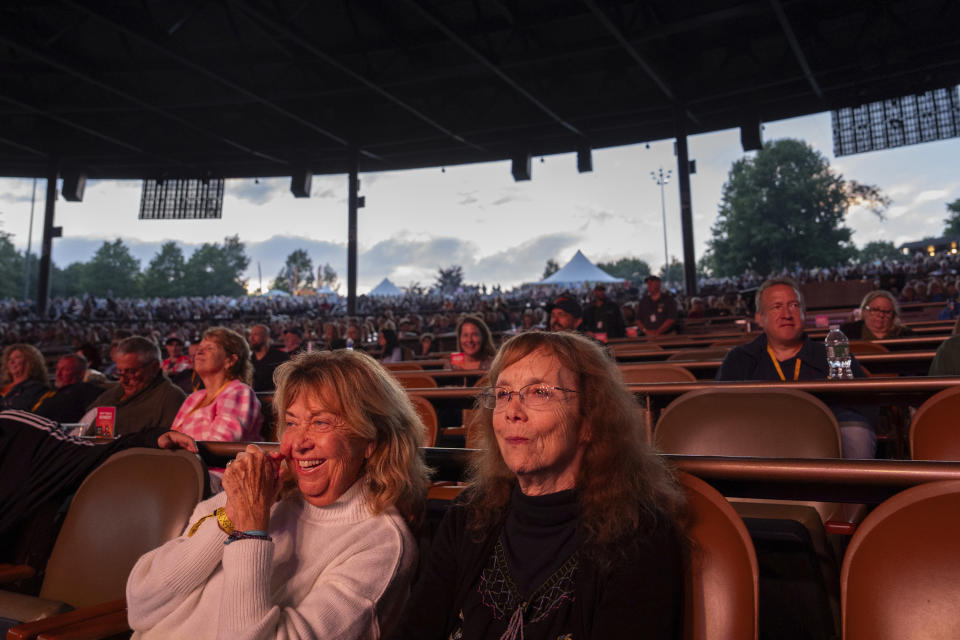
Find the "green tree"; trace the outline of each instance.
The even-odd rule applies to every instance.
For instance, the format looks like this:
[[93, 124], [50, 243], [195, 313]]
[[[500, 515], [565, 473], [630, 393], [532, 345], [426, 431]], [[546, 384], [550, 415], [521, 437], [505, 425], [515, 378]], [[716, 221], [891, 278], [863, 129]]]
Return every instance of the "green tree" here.
[[332, 290], [337, 291], [340, 285], [338, 281], [338, 274], [329, 263], [324, 263], [322, 270], [322, 284], [328, 287]]
[[284, 266], [275, 279], [272, 288], [292, 293], [301, 288], [312, 286], [315, 280], [312, 260], [304, 249], [297, 249], [287, 256]]
[[[62, 269], [52, 264], [51, 282], [51, 296], [56, 297], [60, 297], [81, 296], [86, 292], [83, 287], [87, 264], [79, 262], [75, 262]], [[31, 266], [31, 274], [38, 273], [39, 266], [35, 268]], [[36, 276], [32, 275], [31, 280], [35, 286], [36, 281]]]
[[864, 204], [881, 218], [890, 201], [875, 187], [845, 180], [834, 172], [821, 154], [802, 141], [785, 139], [766, 143], [755, 156], [742, 158], [733, 164], [723, 188], [717, 221], [713, 227], [707, 256], [710, 269], [717, 275], [736, 275], [750, 269], [762, 274], [799, 264], [805, 267], [828, 266], [855, 256], [857, 252], [851, 240], [851, 230], [844, 225], [844, 218], [850, 206]]
[[664, 282], [673, 283], [680, 283], [684, 282], [684, 264], [675, 257], [672, 258], [669, 268], [662, 266], [658, 274]]
[[596, 266], [613, 276], [635, 282], [643, 279], [650, 275], [651, 271], [649, 264], [645, 261], [637, 258], [624, 257], [614, 262], [606, 263], [597, 263]]
[[177, 297], [183, 294], [184, 276], [186, 263], [181, 248], [173, 241], [168, 241], [163, 244], [158, 252], [151, 260], [143, 276], [143, 287], [144, 295], [151, 297]]
[[960, 199], [958, 199], [946, 205], [948, 216], [945, 220], [946, 226], [943, 233], [944, 236], [960, 236]]
[[463, 283], [463, 268], [457, 264], [447, 268], [439, 268], [435, 286], [442, 293], [454, 293]]
[[246, 254], [244, 245], [236, 234], [226, 238], [222, 246], [217, 243], [205, 243], [193, 253], [185, 265], [184, 274], [184, 290], [186, 295], [201, 296], [219, 295], [232, 296], [242, 296], [246, 294], [246, 281], [241, 277], [249, 263], [249, 258]]
[[130, 252], [127, 246], [119, 238], [112, 242], [105, 241], [82, 270], [80, 281], [80, 288], [91, 295], [102, 296], [110, 295], [115, 298], [137, 297], [140, 293], [140, 263]]
[[895, 259], [903, 257], [891, 241], [871, 241], [862, 248], [859, 253], [859, 258], [860, 262], [870, 262], [880, 259]]
[[22, 298], [23, 294], [24, 257], [15, 247], [10, 239], [13, 235], [0, 231], [0, 298]]
[[544, 271], [541, 279], [545, 279], [554, 273], [558, 271], [560, 267], [556, 261], [552, 259], [548, 259], [546, 263]]

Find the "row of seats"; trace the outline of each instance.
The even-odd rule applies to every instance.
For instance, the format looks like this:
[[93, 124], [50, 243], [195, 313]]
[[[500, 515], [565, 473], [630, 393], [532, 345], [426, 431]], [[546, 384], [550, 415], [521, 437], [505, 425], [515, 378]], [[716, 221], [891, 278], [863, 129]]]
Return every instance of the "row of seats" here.
[[[36, 620], [13, 628], [6, 637], [13, 639], [34, 638], [52, 628], [92, 629], [96, 634], [82, 637], [106, 637], [126, 629], [123, 598], [126, 576], [139, 555], [181, 533], [196, 502], [202, 497], [204, 471], [197, 457], [189, 453], [136, 449], [115, 454], [85, 480], [75, 496], [49, 562], [40, 597], [33, 603], [26, 596], [5, 592], [0, 595], [0, 615], [9, 619]], [[843, 637], [851, 640], [897, 638], [960, 638], [960, 583], [956, 579], [960, 566], [955, 540], [960, 539], [960, 480], [918, 485], [887, 500], [868, 516], [852, 538], [841, 572]], [[745, 523], [726, 499], [699, 478], [680, 473], [680, 481], [686, 490], [691, 510], [690, 537], [694, 546], [685, 581], [684, 638], [710, 640], [758, 637], [758, 562]], [[52, 615], [72, 607], [80, 609], [51, 620]], [[456, 492], [445, 488], [448, 499]]]
[[[801, 391], [771, 387], [763, 392], [721, 389], [691, 391], [677, 398], [663, 413], [657, 423], [657, 445], [665, 452], [687, 453], [701, 455], [723, 455], [732, 448], [741, 452], [728, 455], [760, 455], [770, 457], [831, 458], [840, 456], [820, 446], [818, 439], [808, 435], [797, 442], [781, 440], [782, 427], [801, 424], [802, 433], [816, 432], [824, 413], [835, 423], [832, 413], [816, 398]], [[938, 392], [923, 403], [912, 419], [909, 434], [911, 457], [918, 460], [960, 460], [960, 438], [956, 433], [956, 416], [960, 414], [960, 386]], [[677, 383], [695, 381], [687, 369], [666, 366], [662, 367], [641, 367], [623, 370], [627, 383], [648, 383], [647, 374], [658, 376], [657, 382], [667, 382], [664, 378], [674, 375]], [[422, 396], [411, 394], [410, 398], [426, 426], [425, 444], [430, 447], [437, 441], [438, 419], [434, 405]], [[696, 446], [694, 451], [674, 451], [662, 447], [676, 446], [678, 437]], [[465, 416], [466, 437], [471, 440], [467, 417], [471, 412], [467, 410]], [[743, 446], [749, 446], [754, 453], [742, 452]], [[817, 420], [806, 422], [811, 415], [818, 416]], [[835, 438], [829, 435], [826, 440], [833, 442]]]

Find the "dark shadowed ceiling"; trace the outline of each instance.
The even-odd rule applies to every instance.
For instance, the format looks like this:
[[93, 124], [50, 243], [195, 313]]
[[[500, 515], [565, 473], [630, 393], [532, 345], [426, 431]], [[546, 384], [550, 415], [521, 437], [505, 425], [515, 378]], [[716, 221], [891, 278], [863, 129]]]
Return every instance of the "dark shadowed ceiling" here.
[[55, 159], [64, 171], [81, 171], [94, 178], [283, 176], [305, 168], [317, 173], [344, 173], [349, 147], [357, 147], [362, 171], [432, 166], [508, 158], [519, 152], [546, 154], [674, 137], [678, 113], [694, 133], [816, 112], [960, 83], [960, 3], [947, 0], [636, 0], [90, 0], [3, 0], [0, 4], [0, 176], [44, 176]]

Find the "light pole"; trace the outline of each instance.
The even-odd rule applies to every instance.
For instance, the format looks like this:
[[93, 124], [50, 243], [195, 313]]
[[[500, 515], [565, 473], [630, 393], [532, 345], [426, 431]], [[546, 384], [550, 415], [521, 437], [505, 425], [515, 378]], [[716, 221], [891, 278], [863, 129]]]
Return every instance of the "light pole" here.
[[669, 168], [665, 173], [661, 166], [657, 171], [651, 171], [651, 176], [655, 183], [660, 187], [664, 242], [665, 261], [664, 274], [668, 279], [670, 265], [668, 253], [666, 217], [665, 209], [664, 186], [669, 183], [672, 172]]

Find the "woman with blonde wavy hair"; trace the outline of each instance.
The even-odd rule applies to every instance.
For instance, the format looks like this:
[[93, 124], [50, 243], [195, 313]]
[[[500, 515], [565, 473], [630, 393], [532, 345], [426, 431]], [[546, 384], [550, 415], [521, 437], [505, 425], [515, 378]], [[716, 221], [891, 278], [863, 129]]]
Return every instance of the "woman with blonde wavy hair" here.
[[251, 638], [373, 638], [390, 636], [405, 601], [416, 562], [417, 546], [409, 527], [422, 511], [428, 476], [420, 451], [424, 427], [400, 385], [371, 357], [353, 350], [302, 353], [277, 368], [274, 404], [280, 428], [281, 450], [269, 455], [253, 444], [228, 464], [223, 479], [224, 492], [198, 505], [186, 534], [143, 556], [134, 568], [127, 584], [128, 618], [137, 638], [212, 637]]
[[482, 447], [474, 460], [469, 485], [461, 501], [447, 511], [407, 611], [403, 638], [677, 638], [681, 628], [685, 505], [682, 492], [662, 460], [645, 443], [635, 400], [623, 383], [616, 365], [595, 342], [575, 334], [534, 332], [517, 335], [502, 346], [487, 375], [495, 385], [483, 391], [475, 424], [481, 433]]
[[0, 366], [0, 409], [17, 409], [29, 411], [49, 388], [48, 376], [43, 356], [36, 347], [25, 343], [18, 343], [7, 346], [3, 351]]

